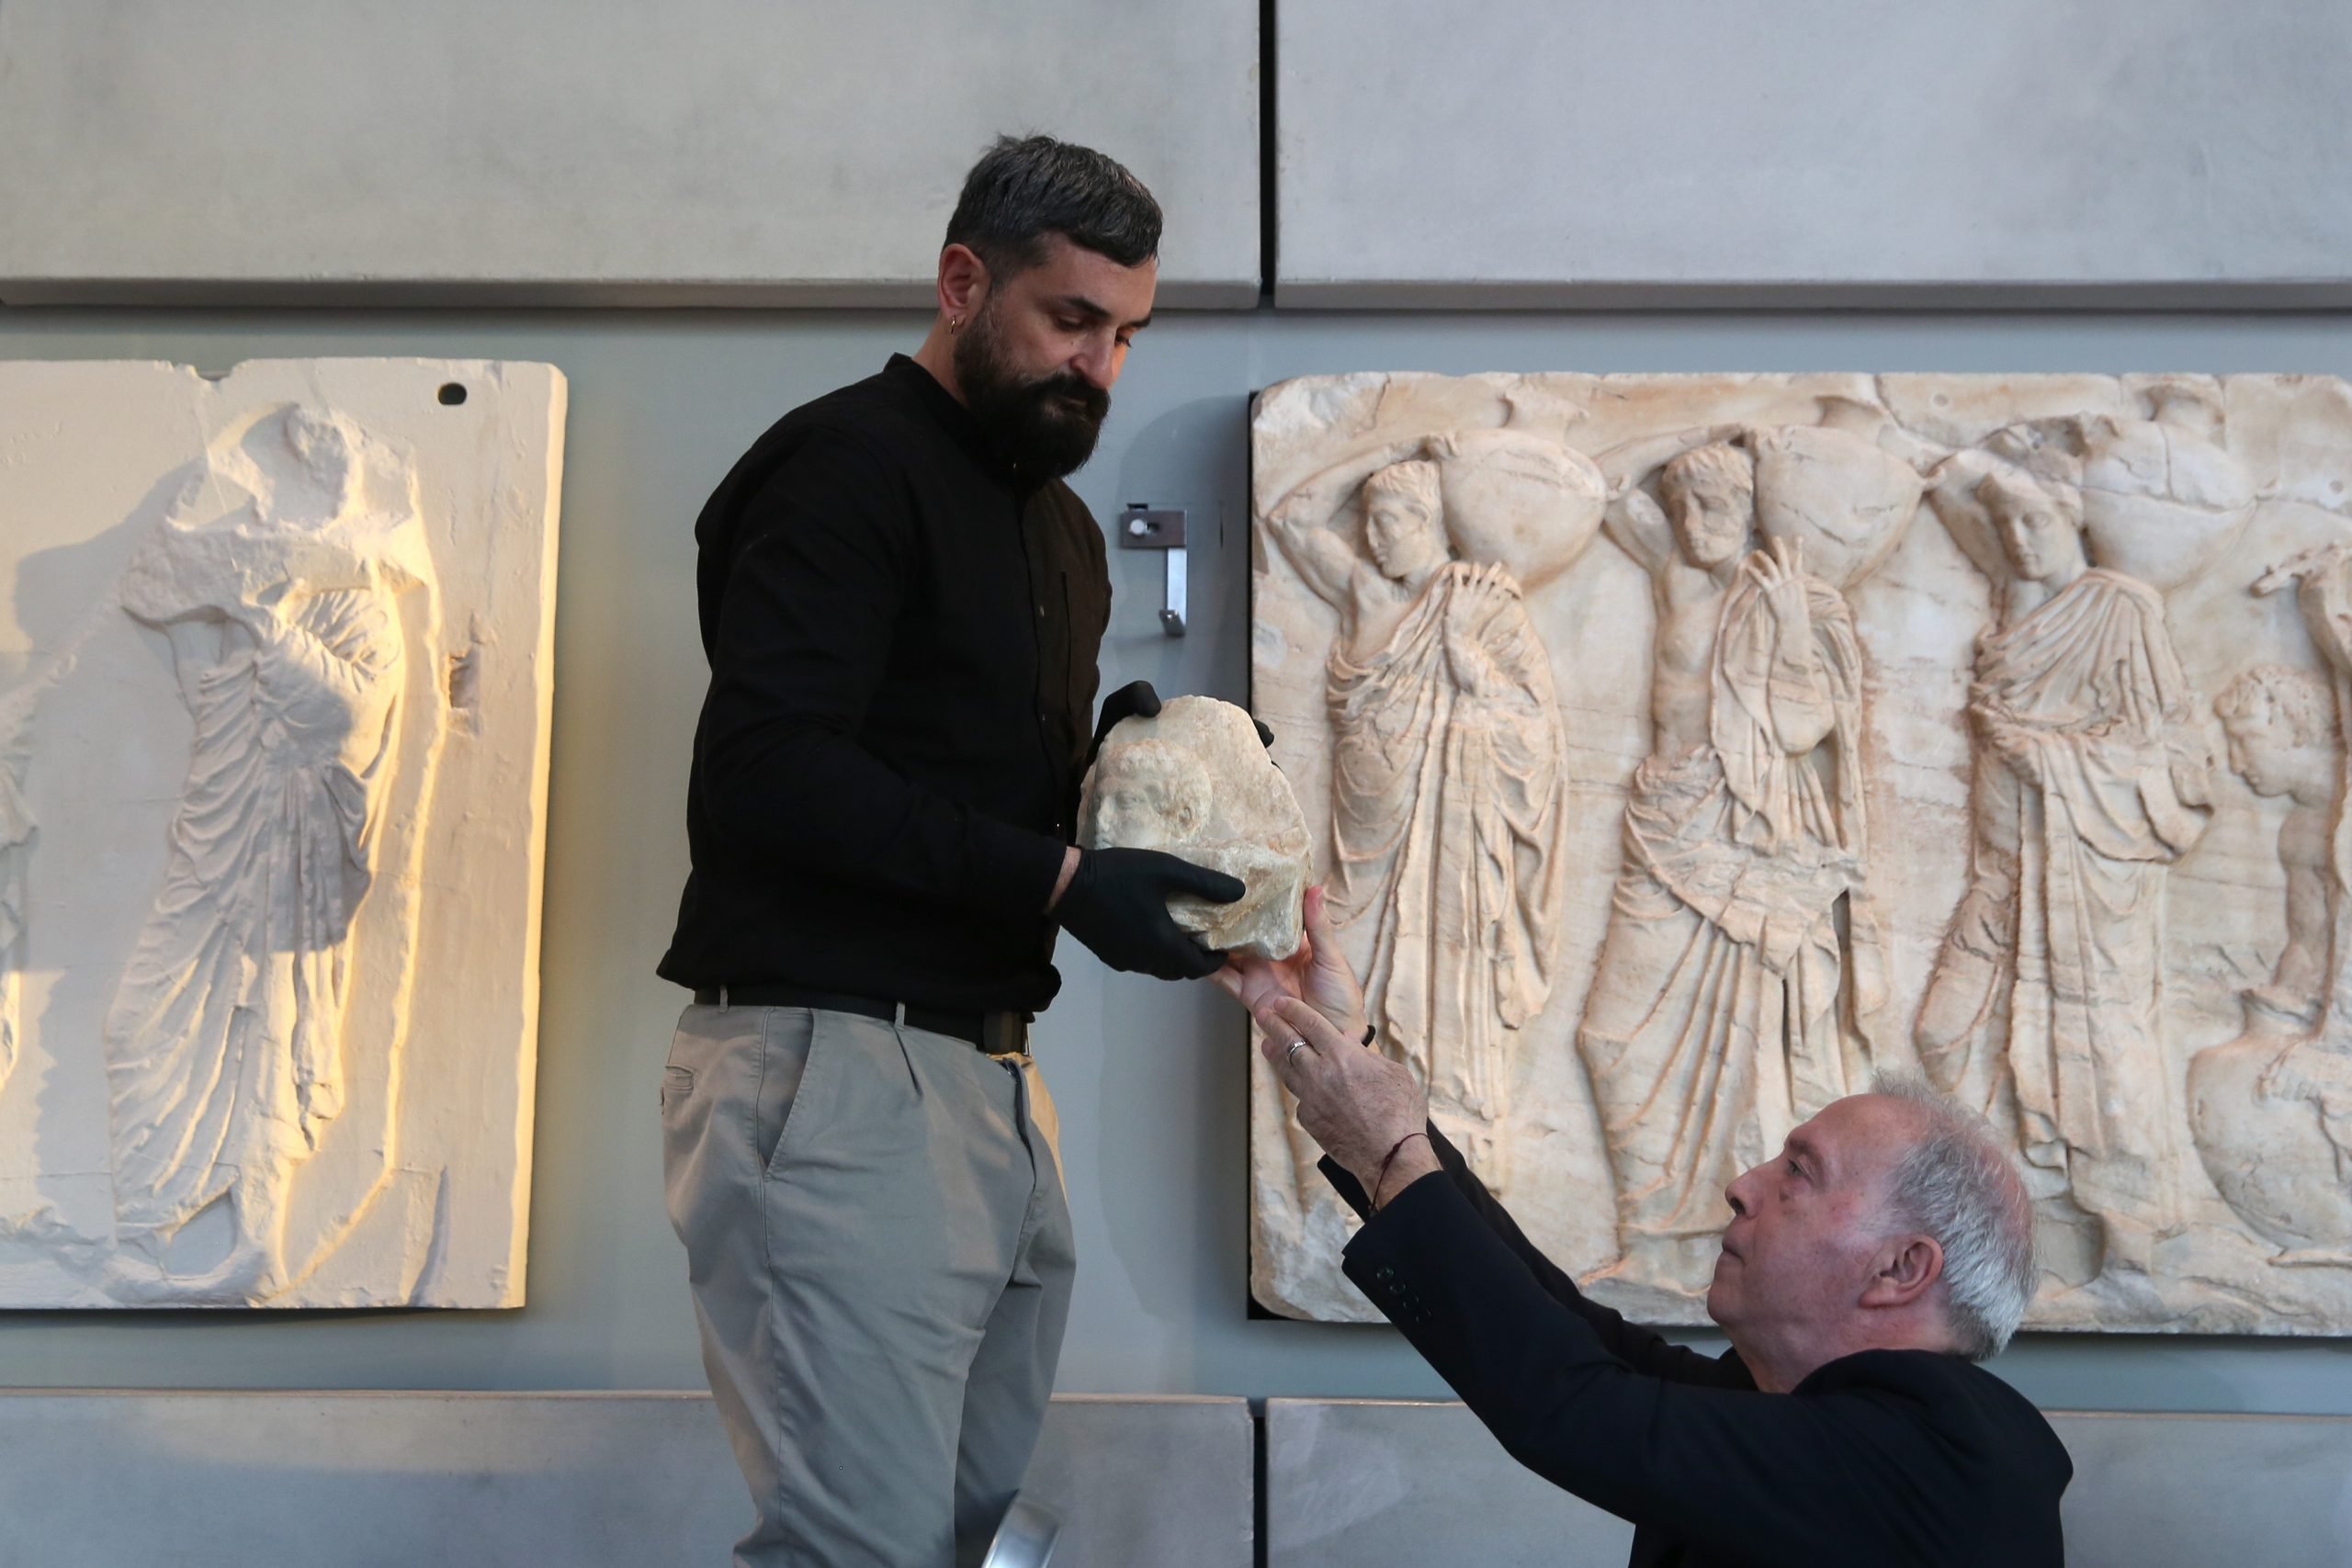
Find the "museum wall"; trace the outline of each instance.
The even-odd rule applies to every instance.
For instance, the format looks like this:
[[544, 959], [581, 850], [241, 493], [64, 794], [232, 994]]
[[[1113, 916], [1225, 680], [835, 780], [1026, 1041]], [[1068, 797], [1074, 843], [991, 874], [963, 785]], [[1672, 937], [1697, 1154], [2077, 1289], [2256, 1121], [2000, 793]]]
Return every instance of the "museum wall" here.
[[[705, 678], [692, 608], [692, 520], [707, 490], [773, 417], [918, 341], [920, 315], [868, 312], [275, 311], [0, 309], [0, 359], [164, 358], [219, 375], [243, 360], [319, 355], [447, 355], [551, 362], [569, 378], [535, 1159], [526, 1305], [501, 1312], [17, 1314], [0, 1316], [0, 1384], [40, 1386], [697, 1388], [701, 1380], [680, 1253], [661, 1208], [656, 1090], [678, 993], [653, 976], [685, 865], [682, 805], [686, 749]], [[1265, 310], [1164, 313], [1132, 358], [1097, 458], [1074, 482], [1100, 517], [1132, 501], [1189, 509], [1193, 557], [1191, 632], [1171, 641], [1158, 627], [1159, 557], [1114, 554], [1117, 596], [1103, 678], [1246, 699], [1250, 671], [1249, 397], [1286, 377], [1342, 371], [2352, 372], [2352, 318], [2333, 314], [1923, 313], [1359, 314]], [[1239, 1013], [1215, 992], [1114, 975], [1065, 943], [1065, 992], [1039, 1028], [1037, 1050], [1057, 1097], [1082, 1268], [1059, 1385], [1075, 1392], [1439, 1396], [1445, 1391], [1391, 1330], [1249, 1316], [1245, 1031]], [[1996, 1367], [2045, 1406], [2352, 1413], [2352, 1342], [2029, 1334]]]
[[561, 0], [424, 0], [398, 6], [326, 0], [294, 9], [262, 0], [186, 7], [160, 0], [10, 0], [0, 21], [0, 301], [471, 303], [918, 305], [927, 299], [934, 236], [975, 149], [1000, 131], [1049, 123], [1062, 136], [1120, 150], [1170, 214], [1162, 277], [1170, 304], [1248, 305], [1259, 284], [1258, 6], [1250, 0], [1188, 0], [1182, 6], [1046, 0], [987, 9], [987, 26], [948, 26], [933, 0], [673, 0], [660, 6]]
[[2352, 130], [2335, 86], [2352, 55], [2352, 13], [2321, 0], [1973, 0], [1912, 6], [1858, 0], [1483, 6], [1446, 12], [1442, 27], [1412, 0], [1283, 0], [1276, 6], [1277, 299], [1285, 306], [1529, 305], [1913, 302], [2344, 303], [2352, 243]]

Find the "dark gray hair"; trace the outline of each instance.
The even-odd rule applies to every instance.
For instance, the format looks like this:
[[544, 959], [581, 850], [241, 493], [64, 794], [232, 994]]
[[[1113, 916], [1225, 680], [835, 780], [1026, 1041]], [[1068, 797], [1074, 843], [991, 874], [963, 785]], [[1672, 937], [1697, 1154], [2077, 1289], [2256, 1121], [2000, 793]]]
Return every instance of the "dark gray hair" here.
[[2030, 1201], [2011, 1157], [1984, 1118], [1911, 1073], [1880, 1073], [1871, 1092], [1903, 1101], [1924, 1114], [1925, 1134], [1903, 1154], [1891, 1176], [1887, 1216], [1894, 1227], [1930, 1235], [1941, 1247], [1948, 1314], [1960, 1355], [1983, 1361], [2003, 1349], [2019, 1325], [2040, 1282]]
[[1058, 234], [1124, 266], [1134, 267], [1156, 256], [1162, 228], [1161, 209], [1144, 184], [1117, 162], [1098, 152], [1043, 135], [1001, 136], [968, 173], [944, 243], [966, 245], [980, 257], [994, 280], [1003, 281], [1044, 259], [1046, 235]]

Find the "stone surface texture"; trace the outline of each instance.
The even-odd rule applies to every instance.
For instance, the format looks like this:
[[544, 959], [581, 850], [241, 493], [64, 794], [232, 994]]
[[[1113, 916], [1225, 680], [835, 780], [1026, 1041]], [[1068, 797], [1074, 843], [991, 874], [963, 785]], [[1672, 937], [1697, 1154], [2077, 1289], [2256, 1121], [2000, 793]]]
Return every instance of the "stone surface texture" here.
[[1080, 0], [1027, 0], [973, 27], [948, 26], [927, 0], [677, 0], [656, 13], [622, 0], [419, 0], [399, 6], [319, 0], [294, 16], [270, 0], [219, 0], [198, 10], [153, 0], [111, 0], [103, 27], [76, 0], [6, 0], [0, 28], [0, 301], [522, 303], [928, 307], [942, 235], [966, 171], [998, 133], [1043, 130], [1111, 152], [1150, 186], [1167, 215], [1159, 304], [1250, 308], [1261, 289], [1258, 6], [1246, 0], [1105, 8]]
[[[720, 1563], [751, 1520], [750, 1505], [708, 1395], [700, 1393], [18, 1393], [0, 1396], [0, 1516], [9, 1522], [0, 1562], [72, 1568], [170, 1562], [175, 1568], [245, 1568], [254, 1563], [356, 1568], [419, 1562], [488, 1568], [545, 1562], [583, 1568]], [[1245, 1568], [1252, 1562], [1252, 1420], [1243, 1399], [1075, 1397], [1053, 1400], [1023, 1491], [1064, 1519], [1054, 1562], [1137, 1568]]]
[[1245, 709], [1210, 697], [1180, 696], [1166, 700], [1158, 716], [1125, 718], [1110, 732], [1085, 782], [1080, 814], [1080, 841], [1088, 848], [1154, 848], [1239, 878], [1248, 891], [1230, 906], [1182, 895], [1170, 902], [1176, 923], [1216, 951], [1240, 951], [1280, 960], [1295, 953], [1302, 938], [1303, 895], [1313, 875], [1306, 821], [1288, 781], [1270, 757]]
[[535, 1058], [556, 533], [566, 385], [552, 366], [474, 361], [254, 361], [219, 378], [148, 363], [0, 363], [0, 1306], [514, 1306], [523, 1300]]
[[[2352, 388], [2319, 376], [1438, 376], [1367, 374], [1283, 382], [1256, 405], [1254, 704], [1299, 795], [1381, 1037], [1429, 1086], [1433, 1113], [1542, 1244], [1610, 1303], [1650, 1322], [1700, 1323], [1733, 1175], [1776, 1152], [1788, 1128], [1886, 1069], [1916, 1069], [1986, 1113], [2027, 1173], [2046, 1271], [2028, 1327], [2323, 1335], [2352, 1330], [2352, 848], [2343, 737], [2352, 695]], [[1275, 1311], [1336, 1320], [1371, 1315], [1336, 1266], [1352, 1221], [1319, 1178], [1278, 1084], [1253, 1064], [1253, 1289]]]

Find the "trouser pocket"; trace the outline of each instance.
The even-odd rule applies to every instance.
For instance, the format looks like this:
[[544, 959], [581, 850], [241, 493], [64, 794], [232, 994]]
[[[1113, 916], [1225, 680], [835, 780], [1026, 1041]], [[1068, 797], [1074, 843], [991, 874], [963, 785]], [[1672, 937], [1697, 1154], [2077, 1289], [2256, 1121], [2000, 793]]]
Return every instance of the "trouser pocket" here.
[[802, 1121], [793, 1114], [804, 1099], [816, 1030], [808, 1009], [725, 1008], [697, 1004], [684, 1010], [665, 1062], [661, 1094], [666, 1206], [673, 1227], [694, 1254], [698, 1243], [728, 1229], [759, 1225], [755, 1193], [771, 1163], [789, 1148]]
[[766, 1009], [766, 1022], [762, 1031], [752, 1124], [752, 1155], [763, 1175], [774, 1178], [808, 1134], [817, 1112], [808, 1105], [821, 1072], [820, 1041], [830, 1015], [803, 1009]]

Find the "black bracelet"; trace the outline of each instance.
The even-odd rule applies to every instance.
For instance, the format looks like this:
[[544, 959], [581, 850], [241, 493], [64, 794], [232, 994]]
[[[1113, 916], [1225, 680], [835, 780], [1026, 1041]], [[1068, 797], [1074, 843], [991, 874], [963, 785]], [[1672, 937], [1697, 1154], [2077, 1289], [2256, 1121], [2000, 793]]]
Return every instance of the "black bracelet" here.
[[1403, 1135], [1390, 1149], [1381, 1164], [1371, 1190], [1370, 1201], [1375, 1212], [1380, 1208], [1380, 1192], [1392, 1164], [1403, 1146], [1416, 1137], [1427, 1139], [1426, 1131], [1415, 1131]]

